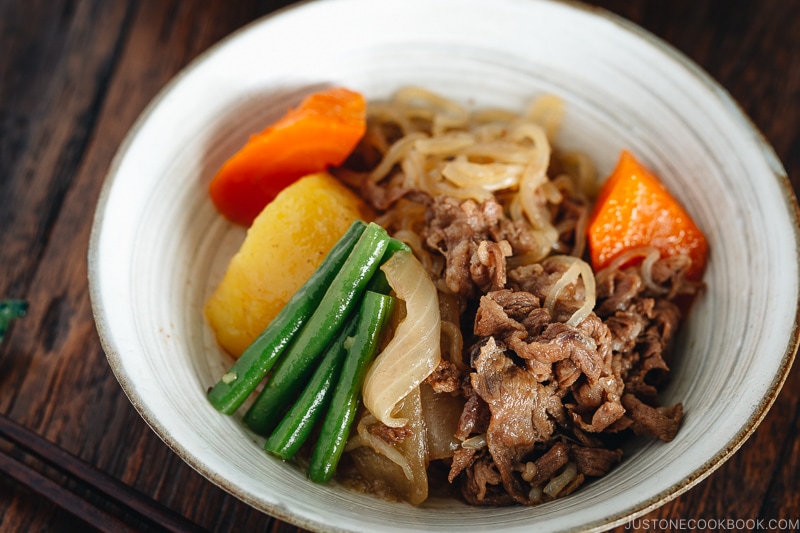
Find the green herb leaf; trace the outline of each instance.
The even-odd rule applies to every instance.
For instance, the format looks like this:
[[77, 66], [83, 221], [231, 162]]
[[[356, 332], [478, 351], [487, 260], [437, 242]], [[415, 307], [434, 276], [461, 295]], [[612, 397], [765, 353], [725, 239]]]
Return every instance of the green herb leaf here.
[[11, 321], [15, 319], [23, 317], [26, 313], [28, 308], [28, 304], [25, 300], [11, 299], [0, 300], [0, 341], [1, 343]]

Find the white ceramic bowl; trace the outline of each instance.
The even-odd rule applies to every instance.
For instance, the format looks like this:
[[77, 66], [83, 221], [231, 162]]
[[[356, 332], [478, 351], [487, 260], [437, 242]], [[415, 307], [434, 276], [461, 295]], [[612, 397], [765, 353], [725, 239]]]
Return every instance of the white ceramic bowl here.
[[[314, 530], [393, 531], [434, 530], [505, 531], [604, 529], [647, 512], [689, 489], [727, 459], [757, 426], [776, 396], [791, 365], [798, 342], [798, 230], [796, 205], [783, 169], [770, 148], [724, 90], [678, 52], [634, 25], [595, 10], [558, 2], [527, 0], [332, 0], [302, 4], [249, 25], [204, 54], [164, 89], [136, 124], [114, 160], [97, 209], [89, 253], [91, 297], [100, 336], [114, 374], [142, 417], [178, 455], [207, 478], [257, 509]], [[536, 94], [557, 93], [567, 102], [567, 115], [558, 144], [590, 153], [604, 175], [627, 146], [658, 173], [706, 232], [712, 250], [706, 278], [709, 287], [692, 312], [680, 338], [672, 382], [662, 397], [665, 404], [683, 402], [687, 416], [674, 442], [633, 441], [623, 462], [605, 477], [566, 498], [537, 507], [471, 508], [452, 500], [432, 500], [417, 508], [308, 482], [298, 469], [269, 457], [237, 418], [219, 415], [206, 401], [205, 392], [231, 363], [216, 345], [202, 314], [202, 306], [244, 235], [214, 212], [206, 186], [217, 168], [242, 142], [315, 87], [339, 83], [378, 99], [407, 84], [420, 85], [469, 104], [520, 109]]]

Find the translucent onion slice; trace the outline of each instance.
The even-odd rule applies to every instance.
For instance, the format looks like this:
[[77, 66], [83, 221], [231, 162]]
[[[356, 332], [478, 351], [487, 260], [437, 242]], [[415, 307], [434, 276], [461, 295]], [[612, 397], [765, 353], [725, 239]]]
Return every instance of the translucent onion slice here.
[[575, 463], [570, 462], [566, 466], [563, 472], [550, 480], [542, 491], [549, 496], [554, 498], [571, 482], [578, 476], [577, 467]]
[[501, 140], [489, 140], [491, 141], [477, 142], [458, 150], [458, 154], [464, 155], [473, 160], [485, 160], [500, 163], [506, 163], [524, 165], [528, 163], [535, 155], [535, 150], [522, 146], [518, 143]]
[[421, 263], [410, 252], [397, 252], [381, 267], [397, 297], [405, 301], [406, 316], [397, 327], [392, 339], [371, 365], [366, 377], [362, 392], [365, 406], [379, 420], [389, 427], [403, 427], [407, 422], [407, 418], [394, 418], [394, 411], [401, 400], [427, 378], [439, 364], [441, 358], [440, 347], [441, 326], [437, 290]]
[[387, 176], [394, 166], [399, 163], [412, 148], [414, 144], [417, 140], [427, 138], [426, 134], [420, 132], [416, 132], [408, 135], [393, 144], [384, 155], [381, 163], [370, 173], [369, 180], [375, 184]]
[[414, 144], [414, 148], [423, 155], [443, 155], [448, 156], [457, 151], [475, 144], [476, 141], [474, 136], [465, 132], [453, 132], [438, 137], [418, 139]]
[[410, 463], [400, 450], [370, 432], [368, 427], [376, 420], [373, 415], [367, 415], [357, 427], [357, 433], [362, 446], [369, 446], [377, 453], [384, 456], [402, 469], [404, 476], [410, 481], [414, 479], [414, 474]]
[[535, 156], [530, 161], [521, 179], [519, 195], [523, 211], [533, 226], [539, 228], [549, 225], [549, 217], [544, 216], [537, 202], [537, 190], [549, 180], [546, 173], [550, 160], [551, 148], [544, 129], [534, 123], [520, 123], [511, 134], [513, 139], [517, 141], [529, 140], [533, 142], [536, 151]]
[[545, 300], [544, 306], [548, 311], [551, 316], [554, 316], [554, 308], [562, 290], [567, 286], [575, 282], [580, 274], [580, 266], [575, 262], [573, 262], [552, 287]]
[[462, 443], [454, 436], [458, 429], [459, 422], [464, 406], [464, 400], [447, 392], [438, 393], [433, 391], [432, 387], [424, 383], [419, 387], [422, 416], [426, 432], [428, 456], [430, 460], [450, 458]]
[[362, 477], [373, 482], [382, 482], [394, 492], [413, 505], [418, 505], [428, 498], [428, 479], [427, 468], [430, 462], [427, 441], [427, 430], [424, 418], [420, 392], [418, 387], [407, 395], [399, 406], [399, 412], [409, 419], [410, 434], [402, 442], [390, 444], [370, 432], [369, 428], [378, 423], [374, 416], [367, 413], [357, 425], [357, 434], [348, 445], [353, 452], [352, 457]]
[[416, 130], [410, 120], [395, 106], [386, 103], [378, 102], [369, 102], [367, 110], [369, 118], [378, 121], [385, 123], [394, 123], [400, 128], [404, 136]]
[[465, 109], [454, 101], [419, 86], [405, 86], [396, 91], [393, 97], [393, 101], [413, 110], [416, 108], [431, 109], [444, 112], [456, 116], [463, 115], [467, 113]]
[[582, 322], [591, 312], [594, 308], [596, 303], [596, 281], [590, 266], [579, 257], [563, 256], [552, 256], [549, 260], [558, 262], [565, 265], [568, 265], [568, 269], [564, 272], [561, 278], [554, 284], [546, 298], [544, 306], [549, 310], [552, 316], [555, 303], [559, 296], [561, 291], [569, 284], [574, 283], [578, 277], [582, 278], [584, 286], [584, 302], [579, 309], [575, 311], [566, 324], [572, 326], [576, 326]]
[[443, 167], [442, 172], [443, 176], [451, 182], [463, 188], [470, 188], [479, 187], [489, 191], [500, 190], [517, 186], [525, 169], [524, 165], [518, 165], [498, 163], [474, 163], [469, 161], [463, 156], [458, 156]]
[[562, 99], [557, 96], [547, 94], [541, 96], [535, 100], [529, 109], [527, 115], [534, 122], [541, 125], [545, 130], [549, 140], [553, 141], [557, 135], [559, 129], [565, 114], [565, 105]]

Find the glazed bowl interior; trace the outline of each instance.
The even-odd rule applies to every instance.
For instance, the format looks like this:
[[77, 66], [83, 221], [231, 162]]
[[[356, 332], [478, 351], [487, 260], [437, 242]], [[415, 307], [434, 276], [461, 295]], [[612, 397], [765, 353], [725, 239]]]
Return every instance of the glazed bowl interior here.
[[[113, 163], [97, 209], [89, 253], [90, 288], [99, 334], [112, 368], [126, 394], [153, 430], [193, 468], [246, 503], [311, 530], [359, 531], [466, 530], [472, 531], [604, 529], [643, 513], [689, 489], [736, 451], [766, 413], [788, 372], [797, 345], [798, 237], [795, 203], [779, 161], [728, 95], [701, 70], [649, 34], [612, 16], [575, 5], [549, 1], [415, 0], [395, 1], [335, 0], [301, 4], [245, 27], [203, 55], [170, 83], [137, 122]], [[636, 438], [626, 447], [624, 460], [607, 475], [567, 497], [536, 507], [475, 508], [453, 499], [431, 499], [419, 507], [384, 501], [338, 487], [311, 484], [300, 470], [263, 453], [263, 440], [244, 429], [239, 416], [225, 417], [209, 406], [204, 394], [232, 362], [216, 344], [201, 309], [246, 233], [222, 220], [208, 198], [207, 185], [216, 170], [243, 142], [311, 91], [327, 85], [345, 85], [377, 100], [406, 85], [421, 85], [473, 108], [499, 106], [520, 111], [536, 96], [550, 92], [564, 99], [567, 111], [556, 145], [588, 153], [604, 177], [625, 147], [656, 171], [706, 233], [711, 249], [705, 289], [679, 335], [670, 385], [662, 393], [662, 404], [684, 403], [685, 420], [674, 441], [666, 443]]]

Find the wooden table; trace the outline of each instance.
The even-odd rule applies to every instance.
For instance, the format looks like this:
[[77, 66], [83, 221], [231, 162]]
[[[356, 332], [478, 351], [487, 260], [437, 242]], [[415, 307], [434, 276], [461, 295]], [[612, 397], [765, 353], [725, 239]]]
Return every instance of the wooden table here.
[[[112, 157], [138, 114], [175, 74], [207, 48], [241, 26], [288, 3], [275, 0], [0, 0], [0, 298], [25, 298], [31, 303], [29, 315], [15, 323], [0, 348], [0, 412], [212, 531], [293, 531], [297, 529], [248, 507], [201, 477], [181, 461], [146, 425], [128, 401], [108, 367], [95, 330], [88, 297], [86, 258], [93, 208]], [[698, 63], [727, 89], [774, 147], [796, 189], [800, 186], [800, 2], [789, 0], [671, 0], [604, 0], [590, 2], [634, 21], [664, 39]], [[757, 520], [800, 518], [800, 369], [796, 365], [769, 415], [736, 455], [692, 490], [634, 523], [642, 529], [671, 529], [655, 519]], [[83, 522], [9, 479], [0, 476], [0, 531], [85, 530]]]

